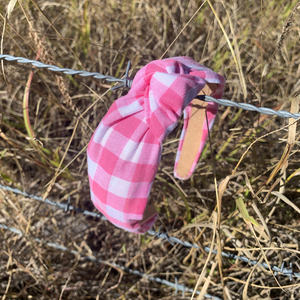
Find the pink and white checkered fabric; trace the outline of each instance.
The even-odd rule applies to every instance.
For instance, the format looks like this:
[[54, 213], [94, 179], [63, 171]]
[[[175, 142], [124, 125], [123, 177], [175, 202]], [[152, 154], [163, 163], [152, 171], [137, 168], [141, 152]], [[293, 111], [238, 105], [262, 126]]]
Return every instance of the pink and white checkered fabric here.
[[[143, 215], [147, 204], [148, 198], [157, 170], [161, 158], [162, 142], [174, 128], [184, 109], [188, 106], [185, 115], [184, 131], [187, 127], [190, 110], [189, 104], [203, 88], [207, 82], [220, 84], [220, 92], [226, 82], [222, 76], [186, 57], [176, 57], [169, 59], [153, 61], [141, 69], [134, 78], [131, 89], [128, 94], [115, 101], [95, 131], [88, 146], [87, 154], [88, 160], [88, 170], [91, 192], [91, 198], [96, 208], [101, 212], [116, 226], [136, 233], [145, 233], [156, 221], [157, 215], [141, 225], [139, 221], [143, 219]], [[209, 119], [213, 120], [217, 110], [217, 106], [210, 103]]]

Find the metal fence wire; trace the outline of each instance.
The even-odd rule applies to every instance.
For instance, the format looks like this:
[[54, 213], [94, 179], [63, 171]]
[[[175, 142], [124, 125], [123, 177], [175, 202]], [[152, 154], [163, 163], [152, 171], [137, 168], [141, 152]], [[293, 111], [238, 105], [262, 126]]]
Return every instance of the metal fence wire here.
[[[105, 263], [123, 271], [127, 273], [139, 276], [144, 278], [150, 281], [152, 281], [171, 287], [175, 289], [175, 293], [177, 296], [178, 291], [181, 291], [184, 298], [186, 292], [193, 293], [194, 290], [183, 285], [178, 283], [176, 279], [175, 283], [156, 277], [143, 273], [137, 270], [133, 270], [127, 267], [122, 266], [115, 263], [106, 261], [99, 259], [94, 256], [87, 255], [83, 255], [77, 251], [69, 249], [67, 247], [51, 242], [45, 242], [38, 238], [32, 238], [37, 242], [43, 244], [61, 251], [67, 251], [75, 255], [87, 260], [99, 263]], [[15, 228], [10, 227], [0, 223], [0, 228], [10, 231], [20, 236], [24, 236], [24, 234], [19, 230]], [[220, 298], [207, 293], [203, 295], [205, 298], [215, 300], [223, 300]], [[202, 291], [195, 291], [195, 294], [199, 295]]]
[[[112, 89], [116, 89], [120, 87], [131, 87], [133, 79], [127, 76], [129, 72], [130, 66], [130, 62], [128, 63], [124, 78], [125, 79], [115, 78], [115, 77], [95, 72], [90, 72], [82, 70], [76, 70], [65, 68], [61, 68], [57, 66], [45, 64], [41, 62], [21, 57], [15, 57], [11, 55], [3, 54], [2, 56], [0, 53], [0, 58], [9, 61], [16, 61], [20, 63], [29, 64], [39, 68], [45, 68], [54, 72], [61, 72], [68, 75], [78, 75], [84, 77], [91, 77], [102, 80], [105, 80], [109, 82], [118, 82], [122, 84], [112, 87]], [[211, 102], [215, 102], [219, 104], [224, 106], [235, 107], [246, 110], [251, 111], [255, 111], [264, 114], [271, 115], [275, 115], [284, 118], [292, 118], [297, 119], [300, 117], [300, 113], [295, 113], [295, 114], [285, 111], [278, 111], [268, 108], [261, 107], [257, 107], [253, 105], [245, 103], [237, 103], [229, 100], [223, 99], [216, 99], [210, 96], [197, 96], [198, 99], [205, 101]]]
[[[107, 218], [102, 214], [80, 209], [73, 206], [68, 203], [59, 203], [48, 199], [44, 199], [41, 197], [35, 195], [31, 195], [27, 193], [11, 187], [5, 186], [0, 184], [0, 188], [4, 190], [12, 192], [15, 194], [21, 195], [56, 207], [66, 212], [68, 211], [74, 211], [85, 215], [94, 217], [102, 220], [107, 221]], [[178, 238], [171, 236], [166, 232], [161, 232], [160, 229], [157, 232], [153, 230], [148, 230], [147, 232], [148, 234], [167, 241], [174, 246], [174, 243], [178, 243], [186, 247], [190, 248], [201, 249], [197, 244], [193, 244], [186, 241], [183, 241]], [[222, 256], [227, 258], [231, 260], [237, 260], [254, 265], [260, 266], [270, 271], [270, 269], [267, 263], [260, 263], [255, 260], [251, 260], [246, 257], [224, 252], [222, 252]], [[284, 263], [279, 267], [270, 264], [271, 270], [276, 271], [275, 272], [274, 275], [280, 274], [289, 277], [291, 281], [293, 277], [300, 278], [300, 273], [293, 272], [291, 264], [289, 268], [285, 268]], [[209, 253], [212, 249], [204, 245], [202, 248], [205, 252]], [[211, 252], [215, 254], [219, 253], [215, 250]]]

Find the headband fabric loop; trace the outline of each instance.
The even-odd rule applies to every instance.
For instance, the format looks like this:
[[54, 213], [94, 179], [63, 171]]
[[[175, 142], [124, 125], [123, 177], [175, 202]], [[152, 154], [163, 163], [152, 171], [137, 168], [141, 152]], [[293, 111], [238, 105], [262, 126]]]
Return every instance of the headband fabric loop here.
[[[151, 188], [161, 159], [162, 143], [167, 136], [175, 127], [184, 110], [184, 128], [181, 138], [180, 146], [184, 139], [184, 132], [187, 128], [191, 110], [189, 105], [196, 96], [205, 86], [207, 82], [218, 84], [218, 88], [212, 96], [222, 95], [225, 81], [222, 76], [199, 64], [188, 57], [177, 57], [168, 59], [153, 61], [138, 71], [132, 83], [129, 93], [115, 101], [102, 120], [90, 140], [87, 151], [88, 170], [91, 192], [91, 198], [96, 208], [102, 213], [116, 226], [135, 233], [144, 233], [153, 225], [157, 218], [157, 213], [145, 222], [141, 222], [146, 208]], [[212, 123], [218, 109], [214, 104], [208, 103], [208, 114]], [[205, 142], [207, 135], [203, 137]], [[180, 151], [176, 159], [180, 156]]]

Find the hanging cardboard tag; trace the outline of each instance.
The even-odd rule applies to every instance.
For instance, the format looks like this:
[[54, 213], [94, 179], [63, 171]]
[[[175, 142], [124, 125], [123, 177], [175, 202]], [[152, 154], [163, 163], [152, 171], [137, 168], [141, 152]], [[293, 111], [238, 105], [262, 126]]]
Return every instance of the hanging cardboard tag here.
[[[192, 110], [187, 129], [185, 135], [182, 148], [178, 162], [177, 169], [176, 171], [180, 178], [187, 178], [199, 153], [199, 148], [201, 143], [203, 130], [203, 126], [206, 121], [206, 108], [208, 104], [207, 102], [197, 99], [193, 99], [192, 103]], [[200, 92], [198, 95], [210, 95], [218, 88], [218, 84], [206, 83], [205, 87]]]

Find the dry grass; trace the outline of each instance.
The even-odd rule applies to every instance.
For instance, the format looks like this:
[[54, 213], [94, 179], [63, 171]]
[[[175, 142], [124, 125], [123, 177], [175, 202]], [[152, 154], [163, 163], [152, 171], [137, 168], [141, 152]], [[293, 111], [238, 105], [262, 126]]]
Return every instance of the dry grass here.
[[[211, 1], [203, 6], [179, 36], [180, 32], [200, 6], [202, 1], [185, 1], [127, 0], [93, 1], [73, 0], [63, 2], [19, 0], [7, 19], [7, 1], [0, 2], [1, 25], [5, 27], [3, 39], [3, 53], [35, 59], [38, 54], [41, 61], [75, 69], [83, 69], [121, 77], [130, 58], [133, 66], [133, 73], [152, 60], [160, 58], [175, 40], [164, 57], [187, 55], [224, 75], [227, 80], [224, 98], [283, 110], [299, 110], [295, 96], [300, 92], [299, 1]], [[175, 278], [186, 287], [204, 289], [210, 294], [226, 299], [299, 299], [299, 280], [273, 274], [261, 268], [211, 255], [199, 250], [192, 250], [179, 245], [173, 246], [149, 236], [139, 236], [117, 229], [109, 223], [77, 214], [66, 213], [32, 200], [0, 190], [0, 223], [20, 229], [27, 235], [23, 238], [4, 230], [0, 230], [0, 296], [4, 299], [190, 299], [191, 295], [174, 295], [173, 289], [124, 273], [117, 269], [83, 260], [73, 254], [53, 249], [35, 241], [33, 237], [60, 244], [84, 254], [92, 254], [101, 259], [116, 263], [175, 282]], [[298, 177], [300, 173], [297, 125], [288, 126], [288, 120], [221, 106], [211, 137], [211, 145], [207, 145], [194, 175], [190, 180], [182, 182], [173, 178], [172, 173], [180, 129], [179, 125], [166, 141], [158, 174], [151, 193], [160, 215], [154, 229], [168, 230], [170, 234], [192, 243], [242, 255], [274, 265], [293, 262], [293, 272], [300, 272], [299, 259], [299, 225], [300, 189]], [[49, 71], [34, 69], [27, 65], [5, 62], [0, 83], [0, 183], [16, 187], [27, 192], [66, 202], [70, 195], [72, 205], [93, 211], [89, 195], [85, 148], [94, 130], [111, 105], [124, 91], [107, 92], [109, 84], [92, 79], [53, 74]], [[36, 140], [30, 140], [23, 114], [23, 101], [25, 86], [32, 70], [33, 74], [28, 101], [29, 120]], [[215, 182], [220, 186], [217, 200]], [[224, 28], [222, 33], [217, 17]], [[187, 209], [192, 217], [188, 221]], [[217, 203], [217, 215], [213, 212]]]

